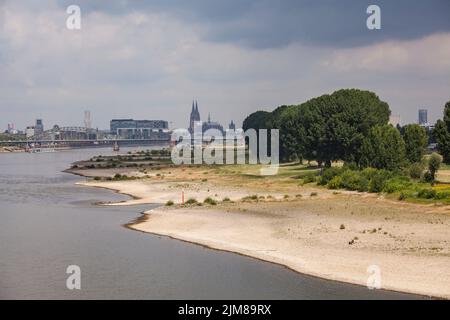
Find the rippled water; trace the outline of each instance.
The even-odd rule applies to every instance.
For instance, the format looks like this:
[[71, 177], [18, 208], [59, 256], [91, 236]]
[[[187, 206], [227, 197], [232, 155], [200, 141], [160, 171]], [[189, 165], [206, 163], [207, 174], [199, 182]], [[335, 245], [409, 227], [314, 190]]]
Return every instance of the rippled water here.
[[[216, 251], [179, 241], [138, 232], [127, 229], [123, 225], [139, 217], [141, 211], [151, 209], [152, 205], [126, 207], [103, 207], [92, 205], [98, 201], [121, 200], [125, 198], [110, 191], [77, 186], [73, 184], [83, 178], [60, 172], [74, 161], [85, 159], [97, 154], [108, 154], [109, 150], [91, 149], [38, 154], [0, 154], [0, 299], [190, 299], [338, 299], [417, 298], [416, 296], [384, 291], [371, 291], [366, 288], [323, 280], [298, 274], [283, 267], [234, 254]], [[70, 291], [66, 287], [66, 269], [69, 264], [81, 266], [81, 290]]]

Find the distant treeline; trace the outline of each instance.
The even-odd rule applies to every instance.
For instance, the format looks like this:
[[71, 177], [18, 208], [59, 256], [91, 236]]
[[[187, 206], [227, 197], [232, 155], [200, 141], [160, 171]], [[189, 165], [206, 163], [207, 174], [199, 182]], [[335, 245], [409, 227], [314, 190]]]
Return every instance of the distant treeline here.
[[[270, 112], [258, 111], [248, 116], [243, 123], [243, 129], [280, 129], [280, 161], [315, 160], [322, 166], [330, 167], [333, 161], [342, 161], [355, 164], [361, 168], [370, 167], [381, 169], [395, 170], [408, 164], [420, 162], [427, 146], [429, 138], [425, 129], [415, 124], [408, 125], [401, 128], [395, 128], [388, 124], [391, 111], [388, 104], [380, 99], [375, 93], [356, 89], [343, 89], [333, 93], [320, 96], [299, 105], [281, 106]], [[446, 116], [443, 121], [437, 123], [439, 134], [435, 134], [441, 153], [445, 147], [450, 156], [450, 102], [446, 106]], [[444, 160], [450, 161], [450, 157], [444, 155]]]

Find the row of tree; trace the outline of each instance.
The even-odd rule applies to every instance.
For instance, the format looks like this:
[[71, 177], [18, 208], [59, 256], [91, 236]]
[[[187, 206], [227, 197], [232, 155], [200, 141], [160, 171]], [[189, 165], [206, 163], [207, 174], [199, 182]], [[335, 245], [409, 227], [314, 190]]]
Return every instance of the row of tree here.
[[[389, 105], [372, 92], [353, 89], [345, 89], [334, 92], [330, 95], [324, 95], [310, 100], [300, 105], [284, 106], [279, 107], [272, 112], [258, 111], [248, 116], [244, 121], [243, 129], [270, 129], [275, 128], [280, 130], [280, 156], [282, 161], [305, 160], [316, 160], [320, 165], [331, 166], [331, 162], [340, 160], [357, 164], [361, 167], [370, 167], [393, 170], [402, 166], [406, 163], [415, 163], [421, 160], [428, 142], [428, 137], [425, 129], [415, 124], [404, 126], [399, 130], [388, 124], [390, 113]], [[439, 150], [447, 152], [444, 158], [450, 160], [450, 102], [446, 106], [446, 117], [436, 126], [436, 141], [445, 141], [445, 143], [439, 142]]]

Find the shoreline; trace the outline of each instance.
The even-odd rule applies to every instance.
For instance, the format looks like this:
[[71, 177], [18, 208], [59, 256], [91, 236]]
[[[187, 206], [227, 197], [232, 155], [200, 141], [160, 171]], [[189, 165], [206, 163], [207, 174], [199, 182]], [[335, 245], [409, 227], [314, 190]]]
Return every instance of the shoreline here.
[[[295, 254], [290, 258], [285, 253], [280, 255], [251, 245], [260, 241], [250, 239], [220, 238], [216, 221], [229, 223], [227, 216], [232, 211], [237, 220], [247, 219], [249, 215], [241, 212], [235, 205], [231, 210], [226, 206], [221, 205], [212, 207], [161, 207], [145, 212], [143, 216], [123, 226], [130, 229], [160, 236], [164, 236], [217, 250], [235, 253], [282, 266], [301, 274], [339, 282], [365, 286], [366, 270], [342, 270], [342, 260], [339, 271], [317, 269], [307, 266], [308, 254]], [[105, 188], [133, 198], [117, 203], [109, 203], [105, 205], [128, 205], [150, 203], [164, 203], [166, 199], [173, 197], [174, 191], [163, 190], [160, 195], [151, 192], [159, 189], [158, 183], [154, 184], [147, 181], [133, 180], [135, 181], [105, 182], [92, 181], [76, 183], [84, 186]], [[424, 297], [430, 297], [450, 299], [450, 276], [447, 271], [443, 280], [435, 281], [431, 277], [421, 274], [426, 277], [420, 282], [413, 281], [408, 284], [408, 279], [404, 279], [397, 284], [394, 276], [382, 283], [382, 290], [386, 290], [414, 294]], [[427, 265], [428, 259], [444, 264], [450, 261], [449, 257], [409, 257], [395, 254], [391, 254], [385, 260], [390, 260], [389, 268], [398, 264], [410, 263], [409, 269], [414, 270], [418, 262], [423, 265]], [[405, 204], [408, 211], [413, 207], [430, 208], [423, 205]], [[206, 227], [198, 231], [190, 220], [195, 220], [194, 224], [197, 223]], [[282, 207], [287, 204], [296, 202], [285, 202], [275, 201], [274, 204]], [[378, 253], [374, 254], [367, 250], [369, 254], [383, 260], [383, 256]], [[232, 226], [233, 232], [239, 232], [239, 226]], [[383, 204], [389, 206], [396, 206], [389, 201]], [[322, 247], [319, 251], [324, 254], [328, 251]], [[357, 252], [352, 258], [365, 255]], [[244, 204], [251, 209], [256, 204]], [[383, 201], [371, 197], [369, 201]], [[305, 260], [302, 264], [294, 259]], [[348, 255], [347, 248], [341, 252]], [[428, 280], [432, 281], [432, 285], [426, 285]], [[240, 231], [245, 233], [245, 229], [240, 226]], [[442, 271], [442, 266], [433, 267]], [[313, 259], [317, 261], [317, 255], [312, 255]], [[257, 219], [253, 213], [251, 219]], [[268, 207], [273, 204], [263, 204]], [[436, 274], [432, 271], [427, 274]], [[238, 207], [245, 205], [240, 203]], [[287, 244], [284, 243], [281, 248]]]

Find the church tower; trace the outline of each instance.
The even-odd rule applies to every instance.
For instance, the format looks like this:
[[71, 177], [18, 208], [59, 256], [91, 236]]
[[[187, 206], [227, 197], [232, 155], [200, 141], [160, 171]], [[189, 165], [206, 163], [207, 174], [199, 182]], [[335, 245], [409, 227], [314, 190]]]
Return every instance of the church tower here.
[[195, 121], [196, 122], [202, 121], [200, 119], [200, 116], [198, 108], [198, 102], [196, 101], [194, 102], [193, 100], [192, 104], [192, 108], [190, 116], [190, 121], [189, 130], [191, 134], [194, 132]]

